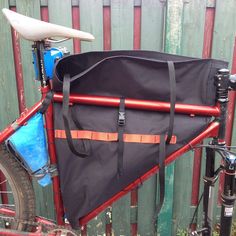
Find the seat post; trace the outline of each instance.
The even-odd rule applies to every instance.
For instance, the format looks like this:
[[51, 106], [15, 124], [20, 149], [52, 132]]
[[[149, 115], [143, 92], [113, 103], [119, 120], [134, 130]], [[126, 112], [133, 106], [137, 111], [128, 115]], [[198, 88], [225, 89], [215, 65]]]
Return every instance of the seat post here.
[[45, 69], [44, 58], [44, 51], [46, 46], [45, 41], [36, 41], [32, 46], [35, 57], [36, 67], [38, 74], [38, 79], [41, 83], [41, 87], [46, 87], [48, 84], [48, 82]]

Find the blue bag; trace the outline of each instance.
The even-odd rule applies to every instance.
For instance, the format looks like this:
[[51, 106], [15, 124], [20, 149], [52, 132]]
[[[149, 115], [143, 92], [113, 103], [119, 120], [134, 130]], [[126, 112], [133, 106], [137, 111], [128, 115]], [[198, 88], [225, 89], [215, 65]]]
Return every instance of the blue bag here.
[[49, 161], [45, 136], [44, 127], [43, 115], [41, 113], [37, 113], [28, 120], [27, 124], [19, 128], [7, 141], [7, 143], [14, 151], [21, 160], [27, 169], [30, 169], [31, 174], [38, 179], [38, 183], [42, 186], [45, 186], [51, 183], [51, 177], [49, 173], [48, 174]]

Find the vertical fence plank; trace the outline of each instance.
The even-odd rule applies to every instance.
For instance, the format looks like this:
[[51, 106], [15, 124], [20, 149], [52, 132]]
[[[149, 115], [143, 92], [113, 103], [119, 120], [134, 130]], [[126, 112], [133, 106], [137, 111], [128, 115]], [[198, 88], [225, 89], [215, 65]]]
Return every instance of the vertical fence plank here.
[[[15, 72], [13, 54], [12, 41], [11, 34], [11, 30], [10, 26], [5, 18], [1, 12], [0, 15], [0, 46], [1, 44], [0, 51], [0, 63], [1, 67], [0, 72], [0, 99], [1, 103], [0, 110], [0, 130], [2, 130], [6, 125], [10, 123], [16, 118], [18, 113], [17, 98], [17, 92], [15, 76]], [[0, 3], [0, 9], [9, 7], [8, 0], [2, 0]]]
[[181, 41], [182, 31], [182, 26], [181, 28], [182, 22], [183, 4], [183, 0], [169, 0], [167, 3], [167, 7], [166, 26], [166, 31], [165, 50], [166, 52], [171, 53], [180, 54]]
[[111, 0], [111, 37], [112, 41], [111, 46], [113, 50], [118, 49], [132, 49], [133, 47], [133, 21], [134, 23], [133, 10], [134, 8], [133, 1], [119, 0]]
[[[152, 0], [142, 1], [141, 12], [141, 49], [148, 50], [152, 50], [163, 51], [164, 25], [165, 4], [159, 1]], [[158, 195], [157, 180], [157, 176], [153, 176], [148, 180], [143, 183], [140, 187], [138, 191], [138, 235], [154, 235], [156, 230], [153, 223], [153, 218], [155, 210], [156, 202], [156, 196]]]
[[[198, 174], [194, 173], [193, 174], [193, 179], [192, 194], [195, 193], [198, 195], [192, 196], [192, 204], [191, 209], [192, 211], [190, 216], [192, 217], [197, 206], [198, 202], [201, 197], [203, 193], [204, 187], [204, 183], [203, 179], [205, 174], [206, 156], [205, 149], [197, 149], [199, 150], [195, 150], [195, 154], [194, 159], [195, 163], [197, 161], [198, 165], [194, 166], [193, 172], [194, 171], [195, 172], [195, 168], [197, 173]], [[206, 6], [205, 13], [204, 34], [203, 44], [202, 55], [203, 58], [210, 58], [211, 56], [212, 47], [213, 29], [214, 24], [215, 8], [212, 4], [211, 8]], [[201, 202], [198, 208], [196, 220], [193, 221], [193, 225], [190, 226], [194, 228], [199, 225], [201, 228], [201, 226], [203, 222], [202, 218], [203, 214], [203, 206], [202, 202]], [[194, 183], [196, 176], [199, 180], [198, 183]], [[196, 184], [198, 189], [198, 194], [194, 189]], [[203, 143], [208, 144], [209, 140], [205, 140]], [[201, 158], [201, 160], [196, 160], [198, 159], [196, 158]], [[201, 174], [198, 176], [196, 175]]]
[[[134, 8], [133, 1], [117, 0], [111, 0], [111, 49], [133, 49], [133, 24], [134, 20], [133, 16]], [[114, 204], [113, 203], [112, 214], [112, 227], [115, 235], [126, 235], [126, 236], [130, 235], [130, 194], [128, 194]]]
[[[80, 11], [80, 29], [83, 31], [89, 32], [89, 33], [93, 34], [95, 38], [94, 42], [81, 42], [81, 51], [83, 52], [97, 50], [103, 50], [103, 3], [102, 1], [90, 0], [81, 0], [79, 5]], [[88, 223], [87, 228], [87, 234], [88, 236], [99, 235], [104, 235], [106, 230], [106, 224], [105, 213], [103, 212], [100, 214]]]
[[80, 18], [81, 16], [80, 23], [80, 29], [83, 31], [89, 32], [89, 33], [93, 34], [95, 38], [94, 42], [82, 42], [81, 45], [81, 50], [82, 52], [98, 50], [102, 50], [103, 48], [103, 1], [91, 0], [81, 0], [80, 3]]
[[[224, 0], [220, 0], [216, 2], [216, 6], [215, 19], [214, 30], [212, 50], [212, 57], [218, 59], [229, 61], [231, 67], [232, 63], [233, 51], [235, 37], [236, 29], [235, 27], [236, 23], [236, 17], [235, 13], [236, 7], [236, 0], [228, 0], [226, 5]], [[215, 194], [216, 199], [218, 197], [218, 204], [220, 204], [220, 199], [221, 199], [220, 195], [223, 189], [223, 185], [224, 179], [222, 174], [220, 177], [219, 185], [219, 189], [218, 196]], [[219, 219], [221, 210], [219, 206], [215, 211], [214, 215], [216, 215]]]
[[146, 50], [152, 50], [163, 51], [164, 44], [164, 31], [165, 3], [160, 1], [152, 0], [147, 0], [142, 2], [141, 11], [141, 18], [142, 16], [141, 25], [141, 49]]
[[229, 61], [231, 66], [233, 54], [233, 51], [234, 39], [236, 30], [235, 26], [236, 22], [236, 17], [235, 13], [236, 5], [236, 0], [228, 0], [226, 5], [224, 0], [218, 0], [216, 4], [215, 22], [214, 27], [213, 44], [212, 53], [212, 57], [215, 58], [224, 60]]
[[204, 36], [204, 27], [205, 17], [206, 5], [206, 1], [200, 0], [193, 0], [195, 1], [190, 1], [185, 3], [183, 6], [183, 16], [182, 29], [181, 50], [181, 55], [191, 56], [196, 57], [202, 57], [202, 53]]
[[[65, 0], [61, 1], [55, 0], [48, 0], [49, 20], [49, 22], [65, 26], [71, 28], [72, 28], [72, 11], [71, 0]], [[72, 40], [69, 40], [63, 43], [55, 44], [56, 47], [60, 46], [64, 46], [65, 47], [72, 53], [73, 53], [73, 42]]]
[[[35, 76], [32, 61], [33, 61], [32, 56], [31, 48], [32, 42], [30, 42], [24, 39], [20, 39], [20, 44], [21, 54], [22, 64], [24, 83], [24, 87], [26, 100], [26, 104], [28, 107], [33, 105], [36, 101], [38, 101], [40, 97], [38, 89], [39, 85], [40, 86], [39, 82], [34, 80]], [[40, 19], [40, 2], [39, 0], [31, 1], [26, 0], [22, 0], [20, 1], [16, 1], [16, 11], [24, 15], [32, 17], [38, 19]]]
[[[24, 83], [26, 102], [27, 106], [33, 105], [38, 99], [39, 101], [39, 93], [36, 93], [38, 89], [36, 88], [40, 85], [38, 83], [34, 81], [34, 74], [32, 61], [31, 48], [32, 42], [27, 41], [24, 39], [20, 39], [20, 44], [21, 54], [23, 73]], [[23, 1], [17, 1], [16, 4], [16, 9], [19, 13], [35, 18], [40, 19], [40, 2], [38, 1], [30, 2], [26, 0], [21, 0]], [[36, 193], [37, 198], [36, 201], [36, 208], [37, 214], [43, 215], [47, 216], [47, 210], [43, 197], [43, 188], [39, 187], [35, 180], [34, 182], [33, 180], [34, 189]]]
[[152, 236], [155, 232], [156, 229], [154, 228], [153, 219], [155, 208], [157, 190], [157, 186], [156, 177], [155, 175], [148, 180], [143, 183], [140, 187], [138, 191], [138, 233], [139, 235], [143, 235]]
[[[48, 8], [49, 22], [64, 26], [71, 28], [72, 28], [72, 11], [71, 0], [58, 1], [56, 0], [48, 0]], [[46, 201], [42, 204], [45, 204], [43, 206], [47, 207], [47, 215], [55, 217], [53, 206], [52, 186], [51, 188], [51, 186], [47, 188], [42, 192], [42, 196]], [[67, 40], [69, 41], [53, 45], [57, 47], [62, 46], [66, 47], [69, 51], [69, 52], [73, 53], [73, 41], [71, 40]]]
[[[194, 168], [193, 162], [194, 158], [194, 152], [188, 152], [176, 161], [175, 165], [174, 186], [174, 195], [173, 218], [174, 222], [173, 227], [173, 234], [177, 233], [179, 229], [180, 230], [188, 228], [190, 223], [194, 207], [192, 210], [191, 205], [191, 199], [192, 179]], [[202, 55], [204, 35], [204, 28], [206, 5], [206, 1], [198, 0], [193, 1], [185, 1], [183, 5], [182, 19], [181, 28], [181, 45], [179, 49], [182, 56], [183, 55], [197, 57], [201, 57]], [[194, 32], [198, 32], [197, 34]]]
[[174, 183], [174, 194], [173, 217], [173, 235], [179, 231], [184, 230], [189, 227], [191, 214], [192, 213], [190, 209], [191, 201], [191, 190], [192, 182], [193, 160], [193, 153], [186, 153], [177, 160], [175, 164]]
[[[166, 30], [165, 45], [165, 52], [172, 53], [180, 54], [181, 41], [182, 31], [182, 22], [183, 4], [183, 0], [171, 0], [167, 2]], [[166, 184], [165, 199], [163, 207], [158, 220], [158, 232], [162, 235], [171, 235], [172, 228], [167, 226], [172, 222], [173, 214], [173, 200], [174, 180], [175, 162], [166, 168], [166, 175], [168, 175], [168, 179], [166, 180]]]

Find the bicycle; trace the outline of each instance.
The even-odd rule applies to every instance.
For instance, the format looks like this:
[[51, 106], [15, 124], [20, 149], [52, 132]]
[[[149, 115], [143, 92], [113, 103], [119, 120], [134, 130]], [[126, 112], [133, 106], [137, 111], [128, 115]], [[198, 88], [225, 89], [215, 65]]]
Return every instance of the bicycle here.
[[[60, 42], [68, 38], [78, 38], [89, 41], [94, 39], [91, 34], [43, 22], [26, 17], [4, 8], [3, 12], [15, 30], [25, 38], [33, 42], [33, 55], [36, 74], [41, 84], [42, 99], [31, 108], [26, 110], [20, 117], [0, 133], [0, 143], [4, 143], [1, 147], [0, 169], [2, 173], [0, 187], [1, 193], [13, 192], [13, 199], [9, 199], [4, 194], [2, 198], [3, 203], [0, 208], [0, 218], [5, 229], [2, 235], [19, 235], [21, 231], [35, 231], [29, 235], [43, 235], [44, 230], [48, 231], [48, 235], [54, 235], [60, 233], [76, 236], [77, 232], [72, 230], [69, 225], [65, 223], [64, 210], [60, 191], [59, 180], [56, 167], [57, 160], [54, 142], [53, 107], [52, 101], [62, 103], [65, 96], [57, 91], [52, 94], [50, 80], [55, 62], [68, 53], [65, 49], [50, 48], [49, 42]], [[201, 235], [208, 236], [212, 235], [212, 213], [211, 208], [213, 187], [220, 171], [225, 171], [225, 189], [222, 197], [223, 203], [221, 217], [221, 230], [220, 235], [228, 236], [230, 234], [235, 197], [234, 192], [234, 181], [236, 165], [236, 155], [226, 147], [224, 139], [228, 96], [229, 89], [236, 90], [236, 76], [230, 76], [228, 69], [219, 69], [215, 77], [217, 104], [213, 106], [204, 106], [175, 103], [174, 108], [175, 112], [192, 116], [201, 115], [208, 117], [216, 117], [201, 133], [176, 151], [170, 154], [164, 164], [168, 164], [185, 152], [194, 148], [206, 147], [207, 153], [206, 171], [204, 193], [204, 221], [202, 229], [190, 232], [190, 235]], [[22, 161], [17, 151], [6, 145], [7, 141], [13, 134], [27, 123], [38, 113], [44, 114], [50, 163], [46, 162], [38, 169], [30, 170], [26, 163]], [[48, 181], [47, 176], [52, 176], [57, 224], [51, 221], [35, 215], [35, 207], [34, 192], [29, 178], [34, 177], [41, 181]], [[93, 105], [105, 107], [119, 107], [119, 116], [118, 125], [122, 127], [125, 123], [125, 111], [121, 104], [122, 99], [115, 97], [80, 95], [69, 95], [68, 102]], [[132, 189], [161, 168], [160, 164], [156, 166], [130, 184], [103, 204], [80, 219], [80, 224], [83, 225], [128, 191]], [[173, 103], [127, 98], [124, 105], [128, 109], [138, 109], [169, 112], [173, 109]], [[133, 142], [138, 137], [140, 142], [149, 142], [150, 136], [141, 135], [131, 136], [125, 134], [126, 142]], [[224, 162], [216, 172], [214, 166], [215, 152], [220, 153]], [[92, 138], [100, 141], [105, 138], [102, 133], [90, 133]], [[206, 137], [213, 137], [213, 141], [207, 145], [199, 145]], [[59, 41], [48, 38], [57, 36], [67, 38]], [[106, 133], [108, 139], [119, 140], [110, 133]], [[86, 142], [81, 146], [85, 149], [79, 151], [86, 156]], [[161, 142], [161, 137], [155, 135], [155, 143]], [[174, 143], [176, 138], [171, 134], [169, 139]], [[87, 131], [78, 135], [88, 135]], [[68, 136], [61, 132], [61, 136]], [[173, 66], [169, 63], [169, 69]], [[75, 154], [79, 150], [74, 150]], [[123, 170], [118, 168], [118, 172]]]

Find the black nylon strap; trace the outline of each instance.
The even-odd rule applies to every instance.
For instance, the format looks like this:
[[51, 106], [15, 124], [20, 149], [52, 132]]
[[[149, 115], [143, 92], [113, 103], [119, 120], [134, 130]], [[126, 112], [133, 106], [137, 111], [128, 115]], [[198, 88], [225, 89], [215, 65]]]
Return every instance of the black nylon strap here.
[[39, 110], [40, 113], [44, 114], [48, 108], [53, 98], [53, 92], [51, 91], [49, 91], [46, 95]]
[[166, 144], [169, 144], [171, 140], [173, 134], [174, 122], [175, 107], [176, 99], [176, 88], [175, 69], [174, 64], [171, 60], [166, 63], [168, 64], [168, 68], [170, 84], [170, 113], [169, 126], [167, 134], [167, 138], [165, 141], [165, 134], [161, 135], [160, 139], [159, 156], [159, 187], [160, 185], [159, 201], [158, 205], [156, 207], [154, 217], [154, 222], [156, 223], [157, 218], [159, 214], [164, 202], [165, 192], [165, 167], [164, 162], [166, 155]]
[[62, 108], [64, 125], [67, 141], [67, 142], [72, 153], [81, 158], [85, 158], [89, 154], [85, 151], [78, 151], [75, 149], [71, 135], [69, 123], [68, 117], [69, 113], [69, 103], [70, 85], [70, 77], [67, 73], [65, 76], [64, 74], [63, 87], [63, 101]]
[[159, 152], [159, 184], [160, 188], [159, 195], [159, 202], [156, 207], [154, 215], [154, 221], [156, 222], [158, 216], [162, 207], [164, 202], [165, 190], [165, 167], [164, 162], [166, 155], [166, 146], [165, 135], [161, 135], [160, 139]]
[[167, 135], [166, 143], [168, 144], [170, 143], [173, 132], [174, 122], [175, 107], [176, 99], [176, 87], [175, 70], [174, 63], [171, 61], [166, 62], [168, 63], [169, 78], [170, 82], [170, 112], [169, 127]]
[[120, 177], [123, 173], [123, 159], [124, 143], [123, 138], [125, 122], [125, 100], [126, 99], [122, 98], [120, 100], [119, 110], [118, 121], [118, 165], [118, 174]]
[[[78, 130], [83, 130], [83, 128], [80, 123], [78, 119], [77, 118], [77, 114], [79, 113], [77, 113], [75, 108], [77, 107], [73, 107], [70, 109], [71, 113], [71, 117]], [[91, 148], [90, 142], [89, 140], [81, 139], [77, 142], [82, 145], [84, 150], [86, 150], [86, 151], [89, 155]]]
[[79, 130], [83, 130], [82, 126], [81, 125], [77, 118], [77, 116], [75, 110], [76, 109], [71, 109], [71, 117], [76, 126]]

